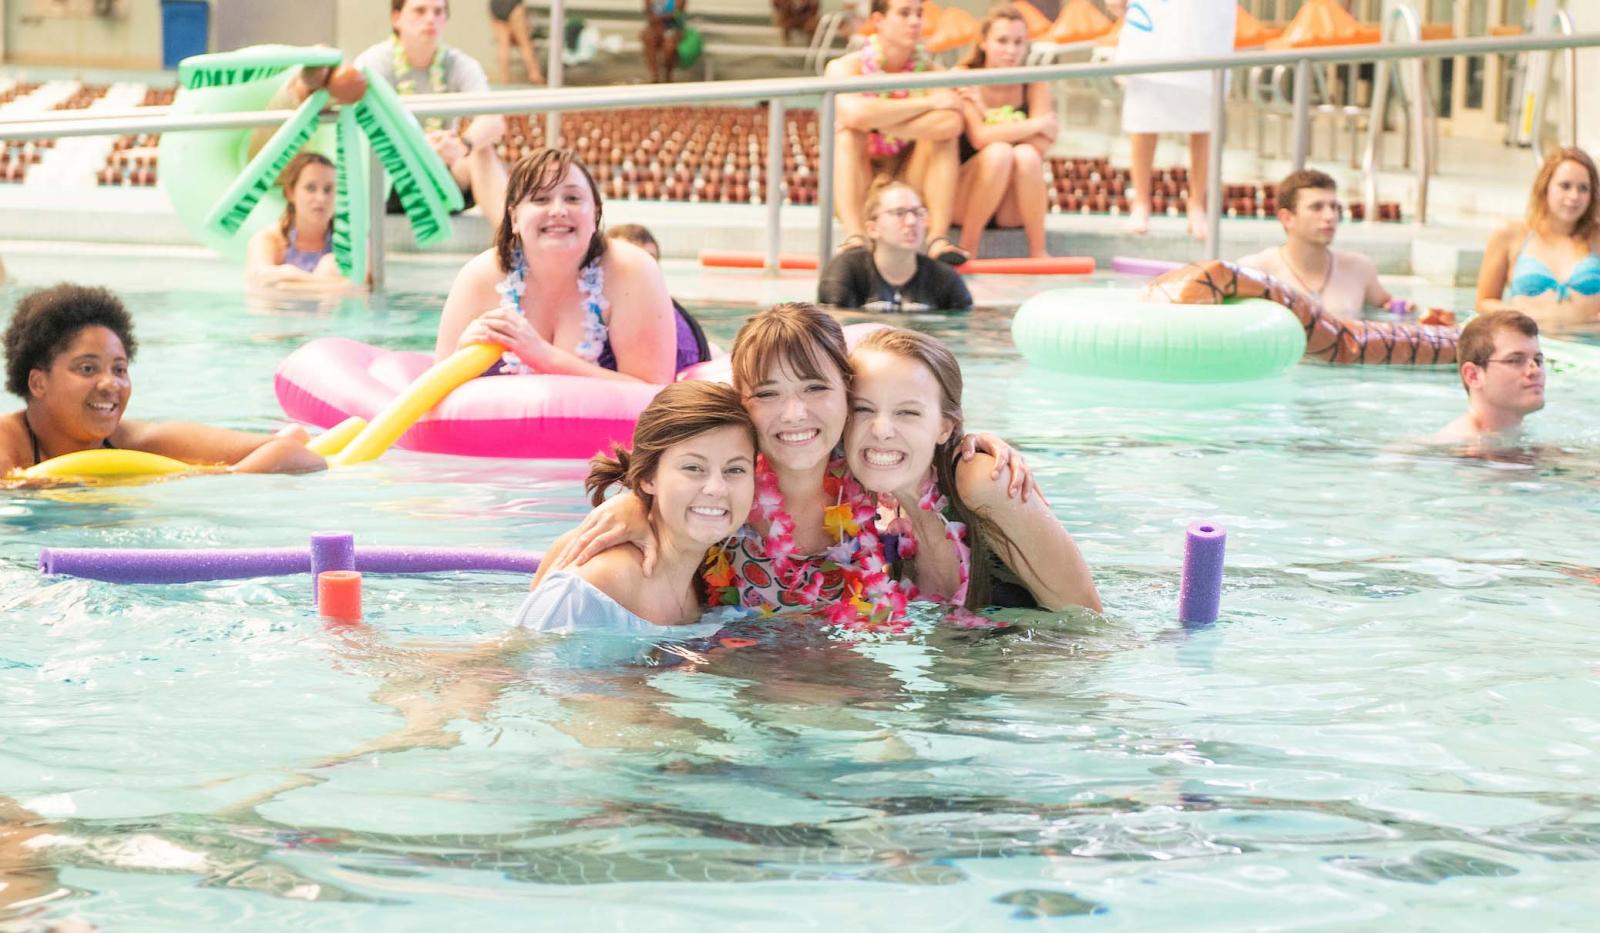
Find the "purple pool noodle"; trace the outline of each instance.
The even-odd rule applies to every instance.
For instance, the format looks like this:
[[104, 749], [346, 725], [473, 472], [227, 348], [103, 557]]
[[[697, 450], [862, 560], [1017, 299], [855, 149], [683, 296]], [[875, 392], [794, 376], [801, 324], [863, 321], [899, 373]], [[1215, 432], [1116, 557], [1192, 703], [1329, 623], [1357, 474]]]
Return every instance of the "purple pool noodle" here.
[[1403, 316], [1407, 314], [1407, 300], [1402, 298], [1392, 298], [1386, 307], [1390, 313], [1397, 316]]
[[165, 584], [308, 573], [311, 566], [309, 550], [302, 548], [218, 549], [159, 549], [41, 548], [39, 568], [45, 574], [74, 576], [116, 583], [139, 584]]
[[[168, 584], [310, 573], [312, 566], [310, 549], [303, 548], [199, 549], [43, 548], [40, 553], [39, 566], [43, 574], [72, 576], [122, 584]], [[541, 558], [536, 552], [416, 547], [365, 547], [355, 551], [355, 569], [365, 573], [419, 573], [455, 571], [534, 573]]]
[[1193, 522], [1187, 530], [1184, 566], [1180, 593], [1179, 620], [1187, 625], [1207, 625], [1215, 622], [1218, 616], [1222, 586], [1226, 533], [1222, 525], [1212, 522]]
[[322, 572], [332, 570], [355, 570], [355, 548], [353, 534], [346, 532], [322, 532], [312, 534], [310, 538], [310, 571], [312, 578], [313, 605], [317, 600], [317, 580]]
[[355, 557], [355, 569], [363, 573], [394, 574], [466, 571], [533, 573], [537, 571], [541, 556], [535, 552], [508, 550], [472, 550], [452, 548], [417, 547], [375, 547], [358, 548]]
[[1113, 271], [1125, 274], [1153, 277], [1180, 267], [1185, 263], [1164, 260], [1135, 257], [1116, 256], [1112, 258], [1111, 267]]

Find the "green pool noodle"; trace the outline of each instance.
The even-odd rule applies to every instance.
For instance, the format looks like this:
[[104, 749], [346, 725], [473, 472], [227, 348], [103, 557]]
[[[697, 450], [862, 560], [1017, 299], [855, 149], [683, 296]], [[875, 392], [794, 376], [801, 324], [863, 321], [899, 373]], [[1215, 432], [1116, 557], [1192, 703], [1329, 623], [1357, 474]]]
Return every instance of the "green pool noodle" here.
[[372, 192], [371, 188], [370, 149], [356, 119], [353, 107], [345, 107], [340, 111], [336, 126], [338, 176], [332, 238], [332, 247], [341, 272], [350, 280], [359, 284], [365, 282], [368, 271]]
[[227, 52], [191, 56], [182, 60], [179, 66], [179, 85], [186, 89], [199, 89], [242, 84], [275, 76], [293, 67], [335, 67], [343, 60], [343, 52], [335, 48], [276, 45], [258, 45]]
[[1263, 379], [1283, 373], [1301, 358], [1305, 349], [1304, 329], [1290, 311], [1273, 301], [1253, 299], [1216, 305], [1184, 305], [1141, 302], [1138, 289], [1073, 288], [1045, 291], [1023, 302], [1012, 321], [1012, 338], [1019, 352], [1034, 365], [1077, 375], [1174, 383], [1215, 383]]
[[205, 220], [207, 227], [225, 235], [232, 235], [238, 232], [264, 194], [276, 186], [284, 169], [316, 131], [321, 112], [329, 100], [328, 91], [319, 89], [308, 97], [289, 120], [285, 121], [221, 196]]
[[448, 210], [433, 185], [423, 179], [424, 168], [414, 150], [406, 144], [403, 125], [396, 127], [381, 108], [372, 106], [370, 93], [354, 107], [355, 117], [389, 176], [394, 192], [398, 197], [419, 244], [424, 244], [448, 237], [451, 228]]
[[[164, 133], [159, 143], [160, 183], [179, 217], [197, 240], [235, 261], [243, 261], [251, 237], [260, 230], [277, 224], [286, 206], [280, 190], [274, 185], [263, 195], [239, 231], [226, 236], [205, 224], [224, 192], [234, 184], [247, 164], [252, 131], [247, 129], [220, 129]], [[246, 112], [263, 110], [289, 77], [281, 73], [275, 77], [238, 84], [180, 90], [169, 111], [173, 116], [202, 113]], [[336, 148], [332, 123], [318, 128], [305, 148], [332, 157]]]
[[368, 81], [368, 92], [362, 101], [383, 114], [387, 124], [396, 134], [396, 143], [411, 151], [424, 170], [421, 175], [433, 188], [442, 204], [450, 211], [460, 211], [464, 206], [463, 195], [451, 172], [430, 144], [420, 123], [404, 106], [398, 93], [385, 81], [368, 70], [365, 74]]

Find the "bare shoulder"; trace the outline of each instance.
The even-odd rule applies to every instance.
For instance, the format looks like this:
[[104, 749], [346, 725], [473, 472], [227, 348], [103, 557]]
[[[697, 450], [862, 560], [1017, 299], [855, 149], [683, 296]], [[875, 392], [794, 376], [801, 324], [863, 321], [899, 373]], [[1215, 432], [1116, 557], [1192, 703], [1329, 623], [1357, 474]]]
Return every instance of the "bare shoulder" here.
[[999, 476], [993, 476], [997, 460], [992, 455], [979, 451], [972, 459], [958, 462], [955, 470], [956, 486], [962, 500], [970, 507], [977, 508], [993, 505], [1006, 500], [1006, 490], [1010, 480], [1010, 470], [1002, 466]]
[[608, 549], [572, 571], [598, 589], [620, 602], [629, 603], [637, 592], [640, 582], [643, 578], [642, 559], [639, 551], [631, 545], [625, 544]]
[[1336, 252], [1337, 262], [1346, 269], [1365, 277], [1377, 277], [1377, 266], [1370, 257], [1358, 252], [1340, 250]]
[[24, 414], [20, 411], [0, 417], [0, 475], [14, 469], [31, 465], [31, 448], [27, 440], [26, 432], [22, 419]]
[[645, 270], [656, 263], [646, 251], [630, 242], [619, 239], [611, 239], [608, 244], [604, 255], [603, 264], [609, 276], [633, 276]]
[[1236, 264], [1243, 267], [1273, 273], [1277, 268], [1276, 248], [1269, 248], [1244, 256], [1237, 260]]
[[1491, 234], [1487, 244], [1492, 248], [1496, 247], [1509, 251], [1519, 246], [1527, 236], [1529, 231], [1525, 222], [1520, 220], [1510, 220], [1497, 227]]

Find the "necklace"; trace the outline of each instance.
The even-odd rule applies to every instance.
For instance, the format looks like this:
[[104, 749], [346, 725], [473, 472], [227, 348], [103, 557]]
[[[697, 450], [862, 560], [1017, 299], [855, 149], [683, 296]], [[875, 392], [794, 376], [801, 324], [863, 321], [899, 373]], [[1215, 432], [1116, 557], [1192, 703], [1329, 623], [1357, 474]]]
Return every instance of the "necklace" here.
[[[411, 66], [406, 52], [398, 37], [391, 37], [392, 51], [392, 65], [396, 78], [396, 91], [403, 96], [417, 93], [414, 70]], [[445, 73], [446, 45], [441, 41], [426, 70], [428, 82], [428, 93], [440, 93], [447, 90]], [[424, 129], [431, 131], [445, 128], [442, 118], [430, 117], [423, 121]]]
[[1280, 260], [1291, 276], [1301, 289], [1311, 297], [1321, 299], [1323, 293], [1333, 278], [1336, 266], [1336, 255], [1330, 249], [1328, 269], [1324, 277], [1321, 288], [1312, 290], [1303, 279], [1288, 258], [1283, 247], [1279, 246], [1278, 253]]
[[874, 501], [849, 474], [843, 455], [836, 452], [829, 462], [823, 481], [823, 490], [835, 503], [824, 508], [823, 523], [834, 543], [819, 555], [799, 555], [794, 536], [796, 524], [786, 507], [776, 474], [764, 457], [757, 456], [756, 493], [750, 515], [751, 523], [766, 521], [768, 532], [762, 536], [749, 526], [739, 536], [708, 552], [705, 574], [711, 605], [747, 605], [767, 613], [787, 608], [801, 608], [824, 615], [830, 624], [852, 631], [902, 631], [909, 623], [905, 616], [906, 591], [891, 577], [876, 524], [877, 511]]

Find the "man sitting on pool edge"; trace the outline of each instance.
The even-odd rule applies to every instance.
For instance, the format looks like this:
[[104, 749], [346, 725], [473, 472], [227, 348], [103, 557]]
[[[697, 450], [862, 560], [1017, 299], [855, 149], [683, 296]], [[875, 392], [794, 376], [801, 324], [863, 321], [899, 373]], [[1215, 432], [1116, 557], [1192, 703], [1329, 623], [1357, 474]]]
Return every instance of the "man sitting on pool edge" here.
[[1433, 440], [1442, 443], [1508, 439], [1521, 430], [1524, 417], [1545, 407], [1545, 359], [1540, 347], [1538, 326], [1534, 319], [1514, 309], [1481, 313], [1463, 327], [1458, 347], [1460, 377], [1469, 400], [1467, 412], [1446, 426]]
[[107, 289], [61, 284], [26, 295], [18, 303], [4, 334], [7, 389], [27, 402], [24, 410], [0, 417], [0, 476], [70, 453], [100, 448], [144, 451], [195, 464], [221, 464], [236, 472], [271, 473], [307, 472], [327, 468], [323, 458], [305, 449], [306, 431], [297, 426], [274, 437], [183, 422], [137, 422], [122, 417], [132, 391], [128, 367], [136, 349], [131, 318], [121, 302]]
[[[1328, 313], [1344, 318], [1359, 319], [1365, 306], [1388, 307], [1394, 299], [1379, 282], [1376, 267], [1370, 259], [1357, 253], [1331, 248], [1343, 212], [1334, 178], [1320, 171], [1309, 169], [1294, 172], [1284, 178], [1277, 188], [1277, 216], [1285, 231], [1286, 243], [1239, 259], [1238, 265], [1267, 273], [1286, 285], [1319, 301]], [[1416, 310], [1413, 301], [1402, 302], [1406, 314]]]

